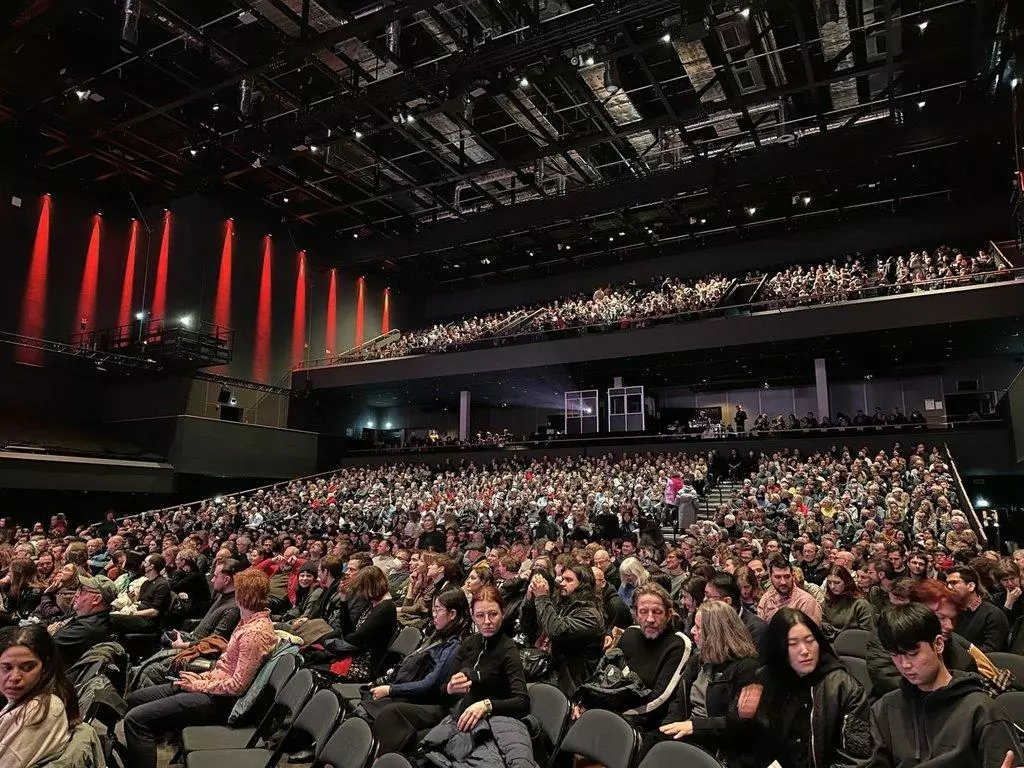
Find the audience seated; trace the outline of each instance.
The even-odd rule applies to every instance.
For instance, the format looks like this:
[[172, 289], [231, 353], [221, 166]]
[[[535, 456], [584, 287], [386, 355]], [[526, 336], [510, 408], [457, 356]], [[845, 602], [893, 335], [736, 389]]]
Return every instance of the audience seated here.
[[[725, 457], [681, 453], [509, 459], [484, 465], [390, 465], [341, 469], [329, 475], [119, 521], [96, 547], [90, 527], [0, 525], [0, 579], [29, 570], [16, 562], [25, 558], [50, 581], [26, 624], [48, 624], [57, 657], [70, 661], [100, 639], [164, 630], [165, 660], [213, 636], [227, 637], [227, 647], [211, 671], [164, 685], [170, 666], [128, 695], [126, 768], [154, 765], [156, 738], [192, 723], [225, 722], [238, 697], [266, 686], [269, 653], [298, 653], [299, 664], [322, 669], [318, 685], [334, 685], [354, 713], [371, 721], [385, 749], [434, 755], [459, 766], [467, 759], [454, 746], [472, 730], [475, 760], [501, 752], [500, 738], [530, 743], [522, 718], [528, 709], [525, 667], [561, 688], [580, 711], [610, 705], [593, 691], [617, 666], [632, 687], [617, 710], [642, 732], [645, 748], [665, 738], [689, 741], [714, 753], [729, 766], [827, 764], [862, 764], [883, 737], [880, 716], [872, 740], [864, 702], [912, 684], [898, 652], [925, 642], [950, 674], [940, 698], [952, 708], [966, 702], [998, 725], [998, 710], [978, 706], [976, 693], [998, 694], [1014, 683], [985, 653], [1007, 647], [1006, 628], [1018, 605], [1020, 565], [980, 551], [944, 454], [921, 445], [874, 451], [839, 448], [808, 454], [791, 450], [741, 456], [721, 504], [665, 542], [660, 526], [676, 514], [674, 490], [706, 488], [729, 471]], [[167, 629], [168, 601], [197, 590], [171, 587], [212, 574], [214, 600], [193, 631]], [[921, 605], [934, 617], [942, 643], [904, 633], [890, 646], [876, 627], [890, 605]], [[402, 624], [424, 629], [420, 648], [389, 672], [381, 664]], [[860, 666], [832, 652], [825, 636], [851, 629], [868, 630]], [[279, 642], [267, 616], [273, 581], [278, 597]], [[102, 550], [110, 555], [105, 575], [89, 576], [89, 563]], [[125, 613], [119, 617], [106, 618], [112, 603]], [[760, 670], [753, 674], [755, 649], [761, 650]], [[979, 676], [968, 686], [960, 672]], [[479, 632], [468, 635], [470, 615]]]
[[224, 652], [211, 671], [200, 674], [183, 672], [175, 682], [140, 689], [130, 694], [126, 701], [129, 708], [124, 721], [124, 729], [127, 749], [125, 768], [156, 768], [157, 758], [155, 739], [159, 734], [175, 732], [192, 725], [225, 724], [236, 701], [249, 687], [264, 661], [275, 648], [277, 641], [267, 607], [269, 598], [269, 578], [261, 571], [251, 568], [235, 576], [234, 583], [240, 615], [239, 623], [231, 635]]
[[67, 678], [55, 644], [45, 629], [35, 624], [24, 627], [8, 627], [0, 630], [0, 690], [7, 703], [0, 712], [0, 763], [6, 768], [27, 768], [45, 763], [59, 755], [69, 743], [71, 733], [80, 722], [77, 694]]
[[[658, 318], [690, 315], [716, 306], [735, 278], [714, 274], [693, 281], [674, 277], [656, 278], [644, 287], [635, 283], [597, 288], [592, 294], [583, 294], [554, 301], [544, 305], [507, 310], [435, 325], [427, 329], [407, 332], [386, 344], [370, 346], [357, 352], [351, 359], [374, 360], [408, 355], [451, 351], [487, 339], [503, 342], [515, 334], [525, 341], [555, 330], [641, 328]], [[750, 273], [742, 280], [747, 283], [765, 282], [752, 301], [777, 307], [835, 303], [863, 297], [862, 291], [871, 290], [871, 296], [910, 293], [1002, 279], [1004, 269], [989, 252], [981, 251], [974, 257], [967, 257], [958, 249], [941, 246], [932, 255], [925, 251], [878, 260], [873, 267], [859, 257], [806, 266], [790, 266], [769, 275]]]
[[471, 613], [477, 632], [468, 636], [463, 642], [452, 666], [455, 672], [437, 693], [437, 697], [431, 703], [397, 703], [381, 711], [373, 723], [381, 742], [380, 753], [393, 752], [413, 753], [419, 731], [433, 728], [446, 719], [455, 730], [469, 733], [482, 719], [497, 716], [522, 719], [529, 711], [529, 698], [520, 653], [509, 637], [500, 631], [504, 608], [498, 588], [485, 587], [471, 605]]

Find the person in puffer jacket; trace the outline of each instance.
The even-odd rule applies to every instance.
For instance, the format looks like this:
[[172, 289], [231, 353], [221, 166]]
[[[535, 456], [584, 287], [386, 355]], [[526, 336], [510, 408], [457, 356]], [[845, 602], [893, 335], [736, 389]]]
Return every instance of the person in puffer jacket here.
[[874, 741], [873, 768], [938, 768], [942, 766], [976, 766], [980, 768], [999, 768], [1005, 765], [1015, 766], [1024, 755], [1011, 718], [998, 701], [986, 693], [978, 675], [947, 669], [942, 652], [946, 642], [937, 616], [924, 605], [913, 603], [905, 606], [892, 606], [883, 611], [878, 627], [879, 639], [902, 678], [900, 689], [886, 694], [872, 708], [871, 719]]

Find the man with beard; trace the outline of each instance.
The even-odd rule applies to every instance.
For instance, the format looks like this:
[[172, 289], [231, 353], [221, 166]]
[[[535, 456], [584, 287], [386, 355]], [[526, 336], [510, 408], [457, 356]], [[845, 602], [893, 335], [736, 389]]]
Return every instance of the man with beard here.
[[558, 594], [557, 600], [552, 599], [548, 582], [542, 575], [535, 574], [530, 581], [521, 615], [521, 628], [530, 644], [549, 651], [551, 655], [550, 671], [554, 674], [557, 686], [568, 696], [572, 696], [576, 688], [593, 674], [603, 654], [605, 627], [603, 611], [594, 587], [594, 578], [590, 568], [582, 565], [559, 566], [560, 572], [556, 579]]
[[[682, 668], [688, 660], [692, 649], [692, 642], [684, 634], [671, 632], [669, 620], [675, 608], [667, 591], [655, 583], [649, 582], [638, 587], [634, 595], [637, 625], [629, 627], [623, 634], [618, 645], [630, 670], [638, 675], [649, 694], [637, 709], [622, 713], [632, 717], [637, 726], [645, 736], [645, 742], [649, 744], [660, 739], [657, 729], [664, 721], [670, 703], [677, 690]], [[584, 699], [576, 710], [578, 714], [587, 703]]]
[[793, 567], [782, 555], [775, 555], [768, 562], [771, 583], [771, 587], [762, 597], [758, 605], [758, 615], [765, 623], [769, 623], [776, 612], [783, 607], [791, 607], [801, 610], [816, 623], [820, 625], [822, 618], [821, 607], [809, 593], [794, 584]]

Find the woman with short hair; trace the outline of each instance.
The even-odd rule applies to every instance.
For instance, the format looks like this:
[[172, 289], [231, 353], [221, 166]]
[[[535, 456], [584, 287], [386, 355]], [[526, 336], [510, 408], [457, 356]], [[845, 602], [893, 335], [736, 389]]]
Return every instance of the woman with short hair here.
[[262, 665], [278, 643], [268, 608], [270, 582], [267, 575], [258, 569], [250, 568], [234, 576], [235, 597], [240, 611], [240, 620], [230, 637], [226, 648], [211, 670], [200, 674], [185, 672], [173, 683], [142, 688], [128, 695], [126, 702], [128, 709], [124, 722], [126, 746], [125, 768], [156, 768], [156, 736], [163, 733], [175, 732], [192, 725], [225, 724], [238, 698], [246, 692]]

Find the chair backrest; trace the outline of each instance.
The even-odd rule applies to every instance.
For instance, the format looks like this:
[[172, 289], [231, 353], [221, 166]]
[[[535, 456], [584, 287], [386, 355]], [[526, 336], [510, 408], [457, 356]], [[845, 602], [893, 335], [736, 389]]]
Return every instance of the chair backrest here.
[[289, 653], [279, 656], [275, 662], [267, 684], [270, 690], [274, 692], [275, 697], [284, 687], [294, 673], [298, 665], [298, 655]]
[[1018, 691], [1011, 691], [1000, 694], [995, 701], [1005, 709], [1013, 723], [1020, 727], [1024, 727], [1024, 692]]
[[836, 637], [832, 644], [837, 655], [844, 656], [850, 656], [862, 659], [866, 659], [867, 655], [867, 646], [871, 633], [866, 630], [858, 629], [848, 629], [840, 632]]
[[846, 669], [863, 687], [866, 695], [870, 696], [873, 689], [873, 682], [870, 676], [867, 663], [864, 659], [852, 656], [840, 656], [840, 659]]
[[1020, 684], [1024, 684], [1024, 656], [1013, 653], [999, 652], [992, 652], [987, 654], [988, 657], [997, 668], [1010, 670], [1016, 683]]
[[659, 742], [653, 746], [640, 763], [639, 768], [677, 768], [682, 765], [688, 768], [723, 768], [722, 764], [714, 757], [700, 748], [692, 744], [676, 741]]
[[377, 744], [376, 738], [369, 724], [360, 718], [350, 717], [337, 727], [320, 750], [314, 763], [314, 768], [366, 768], [376, 754]]
[[636, 732], [626, 720], [617, 714], [606, 710], [588, 710], [572, 725], [559, 747], [559, 752], [580, 755], [607, 768], [631, 768], [635, 762], [639, 748], [639, 740]]
[[420, 645], [423, 639], [423, 633], [416, 627], [407, 626], [401, 629], [391, 644], [389, 651], [390, 654], [394, 654], [403, 659], [413, 653]]
[[393, 752], [382, 755], [374, 761], [372, 768], [413, 768], [412, 763], [402, 754], [397, 752]]
[[[249, 748], [255, 747], [258, 742], [270, 736], [279, 726], [282, 720], [291, 721], [303, 709], [315, 690], [315, 683], [312, 671], [308, 669], [300, 669], [294, 673], [283, 687], [276, 695], [273, 702], [260, 721], [247, 746]], [[294, 663], [294, 655], [290, 654], [286, 658], [292, 658]]]
[[313, 695], [298, 714], [284, 739], [282, 739], [269, 764], [272, 766], [277, 764], [285, 749], [294, 744], [293, 736], [297, 732], [309, 738], [315, 745], [315, 754], [322, 750], [342, 715], [341, 700], [331, 689], [321, 689]]
[[537, 720], [552, 749], [556, 748], [560, 743], [568, 726], [571, 713], [571, 704], [563, 692], [555, 686], [544, 683], [535, 683], [529, 686], [530, 712]]

